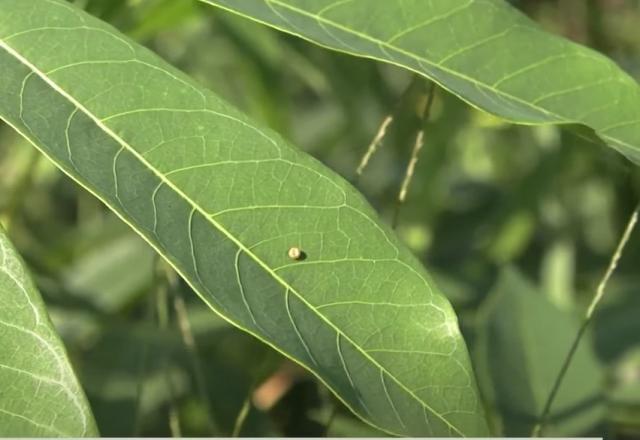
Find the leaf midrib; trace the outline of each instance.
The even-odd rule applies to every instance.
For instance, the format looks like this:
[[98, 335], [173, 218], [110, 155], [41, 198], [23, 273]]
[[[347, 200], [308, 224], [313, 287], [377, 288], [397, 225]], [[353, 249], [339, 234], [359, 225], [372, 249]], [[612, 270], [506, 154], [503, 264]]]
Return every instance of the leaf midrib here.
[[[103, 131], [135, 157], [157, 177], [203, 216], [210, 223], [230, 240], [284, 287], [294, 293], [298, 299], [339, 335], [340, 335], [359, 351], [362, 355], [394, 381], [402, 389], [459, 435], [465, 436], [460, 430], [416, 395], [357, 344], [316, 309], [298, 292], [276, 273], [262, 260], [207, 213], [187, 195], [178, 188], [123, 139], [115, 133], [98, 118], [94, 115], [71, 95], [15, 49], [0, 38], [0, 46], [39, 77], [55, 91], [65, 98], [94, 122]], [[127, 222], [135, 230], [148, 241], [147, 237], [133, 225]], [[182, 274], [180, 270], [170, 261], [175, 270]], [[156, 246], [151, 244], [158, 253], [163, 254]], [[260, 336], [255, 334], [261, 340], [265, 340]], [[103, 200], [108, 206], [110, 204]], [[213, 306], [209, 304], [214, 310]]]

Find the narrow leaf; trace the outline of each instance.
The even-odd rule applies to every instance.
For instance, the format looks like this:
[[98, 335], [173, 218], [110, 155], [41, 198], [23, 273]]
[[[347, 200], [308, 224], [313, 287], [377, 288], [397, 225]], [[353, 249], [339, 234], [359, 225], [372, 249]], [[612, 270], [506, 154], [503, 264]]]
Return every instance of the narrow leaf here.
[[90, 408], [68, 360], [65, 349], [50, 321], [39, 293], [33, 284], [20, 258], [0, 227], [0, 437], [76, 437], [87, 436], [94, 437], [98, 435]]
[[[277, 134], [257, 126], [245, 116], [109, 26], [60, 0], [0, 1], [0, 115], [62, 169], [116, 212], [174, 266], [208, 305], [236, 325], [310, 369], [364, 420], [390, 433], [402, 435], [484, 435], [488, 433], [465, 344], [452, 308], [414, 257], [377, 218], [374, 211], [351, 185], [315, 160], [284, 142]], [[290, 249], [300, 248], [300, 257]]]
[[329, 48], [398, 65], [431, 79], [473, 105], [516, 123], [533, 124], [583, 124], [593, 129], [601, 139], [640, 165], [640, 89], [637, 83], [610, 60], [601, 54], [541, 30], [536, 24], [503, 0], [412, 0], [399, 2], [360, 0], [265, 0], [245, 1], [223, 0], [201, 0], [266, 24]]

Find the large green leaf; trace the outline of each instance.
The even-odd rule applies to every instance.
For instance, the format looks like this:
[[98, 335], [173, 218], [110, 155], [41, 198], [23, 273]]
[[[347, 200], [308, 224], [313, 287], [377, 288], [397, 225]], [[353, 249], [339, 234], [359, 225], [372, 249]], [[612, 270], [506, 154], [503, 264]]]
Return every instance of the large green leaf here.
[[[258, 127], [239, 112], [109, 26], [59, 0], [0, 0], [0, 115], [59, 166], [121, 216], [179, 271], [206, 303], [230, 321], [304, 365], [330, 387], [359, 416], [387, 432], [402, 435], [484, 435], [487, 429], [466, 349], [453, 310], [416, 259], [376, 217], [375, 212], [347, 182], [310, 157], [285, 143], [276, 133]], [[307, 259], [292, 260], [287, 253], [291, 245], [303, 249]]]
[[69, 363], [64, 347], [50, 321], [39, 293], [33, 284], [20, 258], [0, 227], [0, 436], [48, 437], [53, 436], [77, 437], [98, 435], [90, 408]]
[[396, 1], [346, 0], [200, 0], [261, 22], [329, 48], [398, 65], [430, 78], [471, 104], [513, 122], [530, 124], [549, 123], [565, 124], [572, 123], [583, 124], [595, 130], [600, 138], [635, 162], [640, 164], [640, 89], [637, 83], [607, 58], [589, 49], [543, 31], [533, 22], [503, 0], [412, 0]]

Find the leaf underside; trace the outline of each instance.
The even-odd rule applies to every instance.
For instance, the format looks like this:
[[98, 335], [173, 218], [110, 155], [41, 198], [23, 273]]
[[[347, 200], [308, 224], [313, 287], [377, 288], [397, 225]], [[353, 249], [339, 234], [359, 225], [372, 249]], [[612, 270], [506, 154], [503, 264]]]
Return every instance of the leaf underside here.
[[329, 48], [398, 65], [431, 79], [474, 106], [516, 123], [531, 124], [582, 124], [593, 129], [602, 140], [623, 154], [636, 164], [640, 164], [640, 89], [637, 82], [606, 57], [594, 51], [543, 31], [536, 24], [503, 0], [411, 0], [393, 1], [347, 0], [200, 0], [261, 22]]
[[98, 433], [86, 399], [69, 363], [64, 347], [50, 321], [39, 293], [33, 284], [20, 258], [0, 227], [0, 385], [0, 436], [53, 437], [78, 437], [87, 436], [96, 437]]
[[[288, 145], [275, 133], [255, 126], [248, 118], [109, 26], [59, 0], [0, 1], [0, 115], [61, 168], [115, 211], [178, 270], [205, 302], [225, 318], [308, 368], [333, 390], [341, 400], [366, 421], [387, 432], [400, 435], [486, 435], [487, 429], [465, 345], [449, 302], [437, 290], [418, 261], [397, 240], [353, 187], [315, 160]], [[301, 248], [308, 257], [302, 261], [291, 260], [287, 252], [292, 245]]]

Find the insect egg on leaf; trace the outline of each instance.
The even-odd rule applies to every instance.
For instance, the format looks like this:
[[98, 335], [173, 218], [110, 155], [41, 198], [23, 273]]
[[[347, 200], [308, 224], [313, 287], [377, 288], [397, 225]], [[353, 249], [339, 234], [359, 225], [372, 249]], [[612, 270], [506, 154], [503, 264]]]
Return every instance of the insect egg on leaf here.
[[287, 252], [289, 258], [296, 261], [300, 261], [305, 259], [306, 258], [306, 254], [298, 247], [293, 247], [289, 248], [288, 253]]

